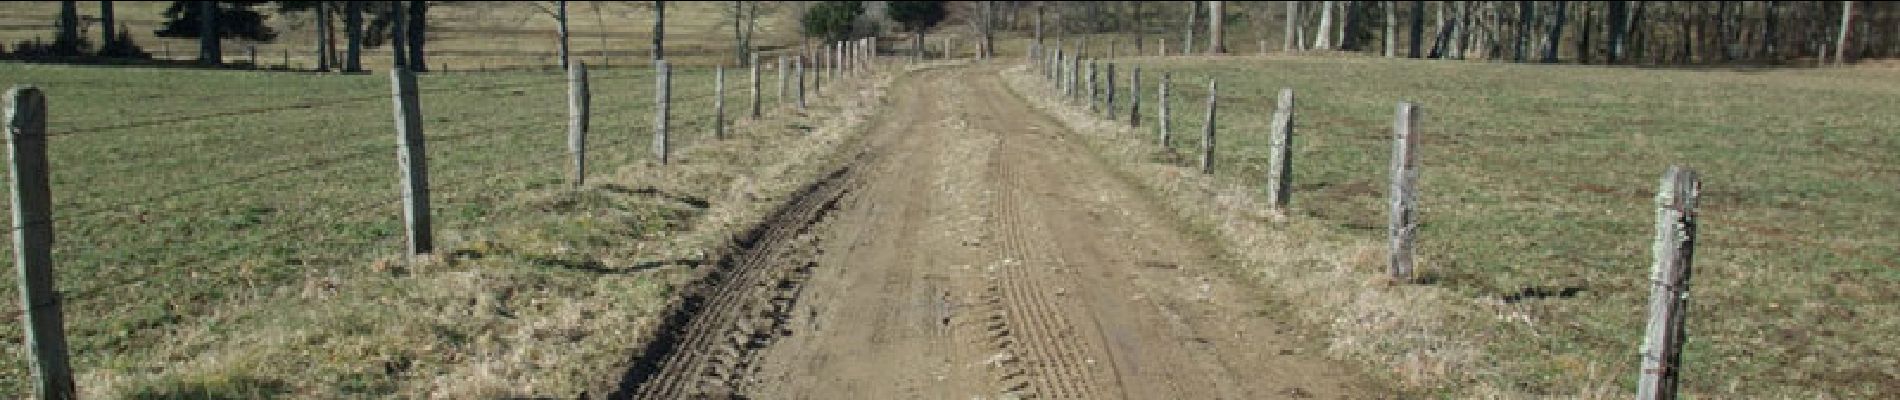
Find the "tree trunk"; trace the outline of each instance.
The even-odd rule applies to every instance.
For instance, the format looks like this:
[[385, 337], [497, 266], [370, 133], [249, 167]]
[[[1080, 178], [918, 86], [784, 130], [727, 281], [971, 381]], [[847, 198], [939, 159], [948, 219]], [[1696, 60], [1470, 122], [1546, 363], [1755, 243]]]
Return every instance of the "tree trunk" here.
[[1198, 25], [1198, 17], [1201, 11], [1200, 5], [1200, 1], [1189, 1], [1190, 9], [1186, 28], [1184, 33], [1185, 37], [1182, 48], [1182, 55], [1189, 55], [1194, 54], [1193, 45], [1195, 41], [1194, 34]]
[[652, 31], [651, 48], [652, 59], [656, 61], [664, 59], [664, 48], [663, 44], [664, 40], [665, 14], [665, 1], [661, 0], [656, 0], [653, 2], [655, 17]]
[[1397, 9], [1396, 1], [1385, 1], [1381, 3], [1384, 5], [1385, 22], [1384, 39], [1384, 56], [1388, 58], [1393, 58], [1397, 56], [1397, 17], [1396, 13]]
[[1228, 52], [1224, 44], [1224, 2], [1216, 0], [1212, 1], [1208, 1], [1208, 19], [1209, 32], [1208, 36], [1210, 41], [1209, 50], [1210, 54], [1225, 54]]
[[1629, 19], [1624, 28], [1625, 32], [1622, 36], [1623, 47], [1627, 48], [1623, 54], [1630, 60], [1638, 59], [1647, 54], [1648, 47], [1645, 42], [1649, 37], [1641, 28], [1641, 24], [1644, 20], [1648, 4], [1646, 1], [1637, 1], [1634, 9], [1630, 14]]
[[1554, 20], [1550, 28], [1549, 34], [1546, 38], [1545, 51], [1542, 62], [1546, 63], [1556, 63], [1558, 60], [1559, 49], [1561, 44], [1562, 30], [1566, 23], [1567, 2], [1559, 0], [1554, 3], [1555, 8]]
[[411, 71], [420, 72], [425, 72], [429, 70], [425, 57], [425, 52], [427, 21], [427, 1], [416, 0], [410, 2], [408, 9], [406, 50], [408, 55], [407, 61]]
[[1295, 39], [1297, 35], [1301, 30], [1298, 26], [1299, 1], [1286, 1], [1285, 25], [1283, 41], [1283, 51], [1290, 52], [1296, 50], [1296, 45], [1301, 42]]
[[982, 31], [983, 37], [983, 45], [981, 51], [982, 58], [987, 59], [992, 58], [994, 54], [995, 6], [993, 1], [983, 1], [983, 27]]
[[53, 46], [57, 54], [70, 56], [80, 54], [80, 46], [79, 19], [76, 0], [63, 0], [61, 6], [58, 35]]
[[1608, 47], [1606, 58], [1607, 64], [1616, 64], [1618, 60], [1623, 58], [1625, 50], [1628, 30], [1627, 25], [1628, 12], [1627, 7], [1627, 1], [1618, 0], [1609, 2], [1606, 19], [1608, 26], [1605, 33]]
[[743, 67], [746, 65], [749, 48], [746, 37], [743, 30], [745, 23], [744, 18], [745, 0], [733, 1], [733, 31], [735, 42], [735, 53], [736, 65]]
[[1841, 23], [1839, 29], [1837, 38], [1835, 42], [1833, 59], [1836, 65], [1845, 65], [1845, 61], [1846, 49], [1848, 42], [1853, 13], [1854, 1], [1842, 1]]
[[1591, 43], [1592, 37], [1592, 28], [1594, 27], [1596, 15], [1593, 7], [1587, 3], [1579, 7], [1580, 17], [1579, 29], [1580, 29], [1576, 50], [1579, 64], [1590, 64], [1594, 55], [1594, 48]]
[[412, 71], [408, 62], [406, 47], [407, 35], [403, 33], [407, 31], [407, 13], [402, 1], [389, 1], [388, 4], [393, 23], [390, 31], [392, 40], [391, 47], [394, 67]]
[[318, 1], [317, 6], [317, 52], [317, 72], [329, 72], [334, 62], [330, 56], [332, 47], [329, 33], [331, 24], [328, 17], [331, 5], [329, 1]]
[[1134, 48], [1136, 55], [1144, 54], [1145, 31], [1147, 26], [1142, 9], [1143, 3], [1140, 1], [1132, 1], [1133, 13], [1133, 29], [1135, 37]]
[[1763, 57], [1771, 58], [1775, 58], [1777, 49], [1776, 50], [1777, 37], [1776, 26], [1776, 13], [1779, 3], [1778, 1], [1768, 1], [1766, 4], [1763, 32], [1761, 38], [1761, 53]]
[[1535, 12], [1533, 1], [1522, 0], [1518, 2], [1519, 9], [1518, 28], [1514, 38], [1514, 46], [1513, 61], [1518, 62], [1524, 62], [1527, 57], [1527, 49], [1531, 28], [1531, 22]]
[[1338, 43], [1341, 50], [1350, 51], [1357, 51], [1362, 49], [1363, 44], [1360, 39], [1364, 23], [1363, 18], [1366, 1], [1347, 1], [1342, 4], [1344, 18], [1340, 24]]
[[220, 8], [215, 1], [199, 1], [200, 41], [200, 47], [199, 62], [208, 65], [222, 65], [222, 58], [218, 18]]
[[345, 17], [347, 45], [346, 50], [346, 55], [343, 68], [344, 72], [361, 72], [361, 56], [363, 33], [361, 7], [363, 3], [351, 1], [345, 3]]
[[1332, 47], [1330, 31], [1331, 33], [1333, 22], [1333, 7], [1334, 1], [1328, 0], [1322, 2], [1320, 19], [1314, 41], [1313, 49], [1318, 50], [1330, 50]]
[[115, 18], [112, 1], [107, 0], [100, 2], [100, 18], [102, 26], [102, 39], [100, 43], [100, 49], [103, 50], [115, 49], [114, 43], [117, 37]]
[[[1423, 32], [1424, 18], [1424, 0], [1414, 0], [1412, 5], [1412, 23], [1410, 35], [1411, 39], [1409, 46], [1408, 57], [1416, 59], [1422, 57]], [[1440, 30], [1443, 30], [1443, 9], [1441, 4], [1439, 11]], [[1434, 54], [1436, 51], [1436, 44], [1434, 47]], [[1393, 6], [1395, 12], [1397, 6]]]
[[556, 1], [555, 19], [557, 24], [557, 61], [562, 70], [567, 70], [570, 65], [569, 40], [570, 32], [568, 28], [567, 7], [567, 1]]

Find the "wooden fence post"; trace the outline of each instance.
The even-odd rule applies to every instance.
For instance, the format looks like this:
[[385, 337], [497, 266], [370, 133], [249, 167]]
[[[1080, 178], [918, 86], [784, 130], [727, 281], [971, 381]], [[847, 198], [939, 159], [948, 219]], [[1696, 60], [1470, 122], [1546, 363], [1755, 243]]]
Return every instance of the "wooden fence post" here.
[[417, 82], [413, 72], [403, 66], [391, 69], [395, 116], [395, 123], [400, 144], [398, 155], [399, 166], [403, 173], [402, 185], [404, 201], [404, 213], [408, 234], [408, 249], [410, 255], [430, 254], [433, 250], [427, 160]]
[[1115, 101], [1116, 87], [1115, 64], [1106, 62], [1103, 85], [1105, 90], [1103, 104], [1104, 102], [1104, 112], [1111, 121], [1115, 119], [1116, 115]]
[[569, 117], [568, 147], [573, 156], [573, 183], [576, 188], [584, 185], [586, 173], [586, 139], [590, 118], [590, 95], [585, 64], [577, 61], [569, 71], [568, 77], [569, 95]]
[[1158, 117], [1159, 145], [1164, 148], [1171, 148], [1171, 127], [1170, 112], [1169, 89], [1171, 78], [1171, 72], [1164, 71], [1159, 83], [1157, 106]]
[[751, 100], [750, 104], [751, 108], [750, 117], [755, 120], [761, 118], [761, 91], [760, 66], [758, 60], [758, 53], [754, 52], [750, 55]]
[[805, 77], [806, 73], [805, 68], [805, 59], [801, 56], [794, 56], [793, 64], [795, 64], [796, 86], [797, 86], [796, 95], [797, 106], [800, 111], [805, 110], [807, 105], [805, 86], [806, 86]]
[[1391, 277], [1408, 283], [1414, 276], [1413, 266], [1414, 245], [1418, 220], [1416, 213], [1416, 183], [1418, 176], [1415, 148], [1419, 142], [1415, 129], [1418, 110], [1412, 102], [1400, 102], [1397, 107], [1394, 123], [1394, 143], [1390, 171], [1392, 179], [1390, 187], [1389, 252], [1389, 265]]
[[1087, 80], [1086, 84], [1087, 106], [1088, 111], [1095, 112], [1099, 110], [1098, 103], [1098, 63], [1096, 59], [1091, 59], [1087, 65]]
[[1157, 47], [1159, 56], [1167, 56], [1168, 54], [1166, 42], [1167, 43], [1165, 38], [1157, 38], [1156, 40], [1158, 44]]
[[1642, 358], [1637, 399], [1643, 400], [1675, 399], [1681, 376], [1681, 348], [1685, 341], [1684, 314], [1688, 299], [1691, 264], [1696, 234], [1696, 210], [1700, 189], [1700, 182], [1695, 170], [1672, 164], [1663, 175], [1655, 200], [1657, 208], [1654, 240], [1652, 244], [1653, 257], [1650, 300], [1647, 325], [1641, 350]]
[[34, 381], [34, 399], [76, 399], [75, 386], [70, 368], [60, 295], [56, 290], [52, 251], [54, 236], [46, 129], [47, 109], [43, 93], [35, 86], [15, 86], [7, 92], [6, 128], [8, 135], [12, 178], [13, 242], [24, 316], [25, 340]]
[[783, 107], [786, 103], [786, 94], [789, 82], [788, 81], [789, 66], [786, 57], [781, 55], [777, 59], [777, 75], [778, 79], [777, 84], [776, 105]]
[[1213, 174], [1215, 161], [1216, 120], [1217, 94], [1216, 79], [1210, 78], [1208, 86], [1205, 120], [1202, 133], [1200, 167], [1202, 174]]
[[1134, 67], [1131, 73], [1129, 94], [1130, 92], [1130, 110], [1128, 120], [1131, 127], [1139, 128], [1140, 124], [1140, 108], [1141, 100], [1140, 77], [1141, 71], [1140, 67]]
[[661, 165], [669, 164], [669, 151], [670, 85], [671, 71], [670, 64], [664, 59], [655, 61], [656, 73], [655, 104], [656, 104], [653, 134], [651, 148], [656, 158]]
[[1293, 110], [1295, 100], [1293, 91], [1289, 88], [1284, 88], [1279, 92], [1278, 106], [1272, 115], [1270, 127], [1270, 162], [1268, 170], [1268, 194], [1270, 207], [1274, 212], [1283, 214], [1290, 201], [1290, 192], [1292, 175], [1291, 150], [1293, 143], [1292, 138], [1294, 117]]
[[1079, 51], [1071, 58], [1070, 67], [1068, 94], [1072, 101], [1078, 97], [1081, 93], [1081, 76], [1083, 72], [1082, 55]]
[[723, 65], [719, 65], [715, 67], [715, 106], [714, 139], [721, 140], [725, 138], [726, 125], [726, 121], [724, 117], [726, 108], [724, 91], [725, 87], [724, 70]]
[[259, 69], [258, 58], [258, 54], [257, 49], [255, 45], [247, 45], [247, 56], [248, 60], [251, 65], [250, 69]]

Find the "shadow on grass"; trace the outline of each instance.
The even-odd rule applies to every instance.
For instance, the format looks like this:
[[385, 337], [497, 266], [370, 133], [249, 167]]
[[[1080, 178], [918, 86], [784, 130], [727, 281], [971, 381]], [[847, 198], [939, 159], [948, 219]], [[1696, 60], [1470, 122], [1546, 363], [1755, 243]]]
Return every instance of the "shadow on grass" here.
[[182, 399], [207, 400], [247, 399], [279, 397], [289, 392], [289, 386], [283, 381], [244, 376], [208, 381], [181, 382], [177, 381], [160, 383], [152, 387], [138, 388], [125, 398], [139, 400]]

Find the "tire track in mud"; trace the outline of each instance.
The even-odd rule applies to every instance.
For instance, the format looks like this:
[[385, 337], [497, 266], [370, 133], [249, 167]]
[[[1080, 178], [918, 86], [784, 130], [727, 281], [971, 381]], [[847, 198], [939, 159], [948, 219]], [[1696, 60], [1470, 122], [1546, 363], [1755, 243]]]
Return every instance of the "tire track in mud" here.
[[[845, 164], [793, 196], [791, 201], [773, 212], [762, 224], [736, 240], [728, 255], [703, 271], [668, 307], [654, 337], [636, 359], [609, 398], [676, 398], [710, 396], [736, 397], [736, 391], [749, 367], [754, 366], [752, 355], [785, 333], [786, 324], [796, 306], [795, 301], [815, 268], [812, 229], [837, 208], [838, 201], [859, 184], [852, 162]], [[869, 157], [870, 153], [859, 153], [857, 163]]]

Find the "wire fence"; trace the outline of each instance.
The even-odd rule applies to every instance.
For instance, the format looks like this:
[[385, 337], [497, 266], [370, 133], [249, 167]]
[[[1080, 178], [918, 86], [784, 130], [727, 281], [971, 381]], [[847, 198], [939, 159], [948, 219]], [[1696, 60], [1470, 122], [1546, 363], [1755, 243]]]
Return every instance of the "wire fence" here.
[[[199, 107], [170, 108], [175, 112], [139, 111], [129, 118], [100, 115], [43, 128], [52, 176], [53, 210], [45, 220], [18, 224], [9, 236], [21, 236], [23, 227], [51, 224], [59, 234], [50, 251], [60, 270], [56, 290], [74, 336], [86, 338], [81, 346], [136, 347], [135, 341], [160, 339], [168, 326], [198, 320], [225, 303], [278, 292], [313, 277], [362, 275], [372, 262], [400, 257], [405, 230], [396, 154], [398, 139], [391, 134], [388, 77], [340, 76], [335, 79], [354, 79], [352, 93], [251, 103], [243, 85], [220, 86], [231, 93], [206, 93], [196, 99], [222, 99]], [[440, 212], [457, 207], [494, 208], [534, 183], [569, 179], [564, 74], [511, 71], [507, 73], [444, 75], [420, 87], [432, 187], [440, 198], [430, 210], [440, 227], [467, 228], [488, 223], [480, 216]], [[652, 139], [654, 71], [625, 68], [594, 76], [589, 169], [607, 171], [652, 157], [642, 144]], [[714, 98], [711, 68], [679, 68], [672, 79], [672, 141], [677, 148], [710, 139]], [[735, 68], [726, 75], [726, 121], [741, 120], [752, 95], [746, 71]], [[795, 107], [796, 90], [776, 99], [774, 76], [762, 75], [760, 101], [771, 109]], [[0, 287], [4, 319], [23, 320], [19, 287]], [[21, 341], [20, 330], [3, 330], [0, 341]], [[194, 101], [155, 95], [145, 96], [157, 102]]]

